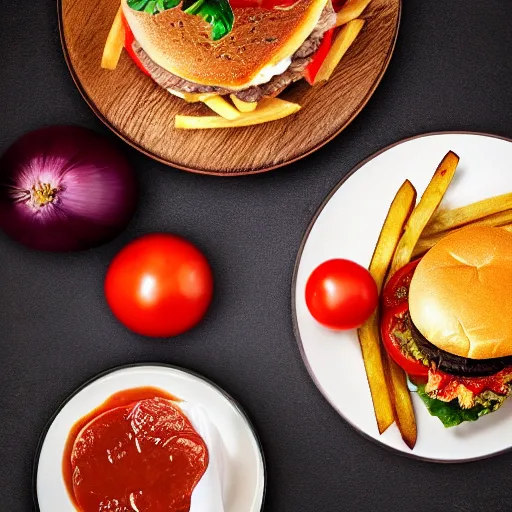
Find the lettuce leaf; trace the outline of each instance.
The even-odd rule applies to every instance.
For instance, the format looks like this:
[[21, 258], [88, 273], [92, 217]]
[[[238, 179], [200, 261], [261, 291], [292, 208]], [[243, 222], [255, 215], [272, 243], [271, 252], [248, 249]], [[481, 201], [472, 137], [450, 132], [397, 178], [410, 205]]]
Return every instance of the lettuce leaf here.
[[175, 7], [180, 4], [180, 0], [126, 0], [129, 7], [137, 11], [144, 12], [153, 15]]
[[494, 411], [503, 403], [503, 400], [496, 401], [492, 400], [486, 401], [485, 405], [479, 404], [469, 409], [464, 409], [460, 407], [457, 399], [450, 402], [445, 402], [429, 397], [425, 390], [425, 385], [419, 385], [417, 391], [419, 396], [425, 404], [429, 412], [433, 416], [438, 417], [443, 424], [447, 428], [456, 426], [466, 421], [476, 421], [482, 416]]
[[397, 329], [393, 331], [393, 334], [400, 344], [402, 351], [403, 352], [410, 355], [423, 364], [428, 367], [430, 363], [427, 357], [422, 353], [414, 339], [411, 331], [408, 327], [402, 330]]
[[214, 40], [220, 39], [229, 33], [232, 29], [234, 21], [234, 15], [228, 0], [198, 0], [184, 11], [187, 14], [197, 15], [201, 16], [204, 20], [212, 26], [211, 38]]
[[[200, 16], [208, 23], [212, 26], [211, 38], [216, 41], [228, 34], [232, 29], [234, 21], [234, 15], [232, 9], [228, 0], [197, 0], [193, 2], [189, 0], [184, 0], [182, 7], [187, 14]], [[149, 14], [154, 15], [176, 7], [181, 3], [181, 0], [127, 0], [128, 6], [132, 9], [141, 12], [145, 12]]]

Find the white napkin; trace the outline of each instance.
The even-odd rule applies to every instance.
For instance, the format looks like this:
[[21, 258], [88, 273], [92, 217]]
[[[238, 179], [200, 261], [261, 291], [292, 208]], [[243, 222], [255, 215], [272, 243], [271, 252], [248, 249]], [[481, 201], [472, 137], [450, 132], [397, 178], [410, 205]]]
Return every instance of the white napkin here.
[[207, 412], [204, 407], [186, 402], [179, 402], [179, 406], [190, 421], [193, 427], [203, 439], [208, 449], [209, 455], [209, 463], [205, 472], [192, 493], [190, 512], [225, 512], [224, 499], [226, 484], [229, 480], [227, 476], [227, 456], [225, 452], [225, 447], [219, 432], [209, 417]]

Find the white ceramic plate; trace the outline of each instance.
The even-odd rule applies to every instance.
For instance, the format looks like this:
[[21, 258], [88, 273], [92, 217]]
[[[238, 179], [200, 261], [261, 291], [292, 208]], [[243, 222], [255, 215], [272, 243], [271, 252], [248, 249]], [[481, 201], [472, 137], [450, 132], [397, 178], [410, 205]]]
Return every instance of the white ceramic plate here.
[[260, 512], [263, 508], [266, 485], [266, 474], [263, 453], [255, 432], [249, 420], [238, 404], [228, 395], [214, 384], [197, 375], [179, 368], [163, 365], [136, 365], [112, 370], [97, 377], [83, 386], [59, 409], [42, 438], [36, 459], [34, 475], [35, 479], [36, 504], [41, 512], [77, 512], [68, 496], [62, 474], [62, 459], [66, 440], [69, 432], [75, 422], [100, 405], [113, 394], [126, 389], [140, 387], [157, 387], [193, 404], [201, 405], [206, 408], [211, 419], [221, 434], [228, 456], [228, 472], [233, 478], [228, 482], [226, 512]]
[[307, 277], [321, 262], [333, 258], [348, 258], [368, 267], [383, 222], [395, 193], [406, 178], [410, 180], [421, 196], [440, 160], [451, 149], [460, 156], [459, 168], [442, 205], [446, 207], [460, 206], [488, 197], [512, 191], [512, 142], [496, 137], [477, 134], [443, 133], [422, 136], [404, 141], [382, 151], [361, 164], [331, 192], [312, 222], [305, 236], [297, 259], [292, 287], [292, 306], [295, 331], [305, 364], [317, 387], [342, 417], [360, 432], [380, 443], [401, 453], [436, 462], [456, 462], [474, 460], [494, 455], [512, 448], [512, 400], [508, 400], [501, 409], [472, 423], [468, 423], [446, 430], [438, 418], [431, 417], [420, 399], [414, 394], [413, 398], [418, 428], [418, 441], [412, 453], [404, 444], [395, 425], [391, 427], [381, 436], [378, 432], [356, 332], [331, 332], [317, 324], [307, 310], [304, 294]]

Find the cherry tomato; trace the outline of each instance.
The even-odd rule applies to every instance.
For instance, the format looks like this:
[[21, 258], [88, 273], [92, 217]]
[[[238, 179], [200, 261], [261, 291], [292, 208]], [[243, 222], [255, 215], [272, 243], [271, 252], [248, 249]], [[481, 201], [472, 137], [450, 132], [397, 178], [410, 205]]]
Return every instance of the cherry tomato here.
[[415, 270], [420, 260], [418, 259], [408, 264], [399, 270], [392, 276], [384, 289], [382, 299], [381, 337], [384, 345], [387, 351], [395, 361], [407, 374], [420, 379], [428, 376], [428, 368], [419, 361], [408, 355], [403, 352], [399, 341], [393, 333], [406, 327], [404, 324], [405, 316], [409, 309], [408, 302], [408, 293], [411, 280]]
[[150, 234], [142, 237], [128, 244], [113, 260], [107, 272], [105, 283], [106, 300], [115, 316], [128, 328], [139, 334], [154, 337], [168, 337], [180, 334], [194, 327], [204, 316], [210, 304], [213, 293], [213, 277], [209, 264], [204, 256], [194, 245], [180, 237], [169, 234]]
[[368, 270], [356, 263], [345, 259], [333, 259], [323, 263], [313, 271], [306, 284], [306, 303], [311, 314], [321, 324], [334, 330], [346, 330], [359, 327], [366, 321], [375, 309], [378, 303], [378, 294], [376, 285]]

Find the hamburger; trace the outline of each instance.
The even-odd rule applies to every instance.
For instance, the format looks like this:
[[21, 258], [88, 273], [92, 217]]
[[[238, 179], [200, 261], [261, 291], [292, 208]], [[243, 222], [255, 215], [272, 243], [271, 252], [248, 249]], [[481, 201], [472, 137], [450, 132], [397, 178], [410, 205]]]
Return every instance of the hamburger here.
[[171, 93], [186, 99], [194, 94], [234, 95], [240, 101], [250, 103], [257, 102], [263, 98], [276, 96], [290, 84], [304, 77], [312, 80], [320, 65], [319, 58], [326, 55], [336, 21], [336, 15], [331, 0], [267, 0], [263, 1], [233, 0], [198, 0], [194, 2], [169, 0], [122, 0], [121, 6], [125, 35], [125, 47], [136, 64], [158, 84]]
[[438, 417], [447, 428], [468, 421], [473, 421], [499, 408], [511, 393], [512, 371], [512, 259], [512, 234], [501, 228], [474, 226], [458, 230], [442, 239], [420, 259], [413, 261], [393, 275], [384, 289], [381, 331], [383, 343], [394, 360], [405, 370], [431, 414]]

